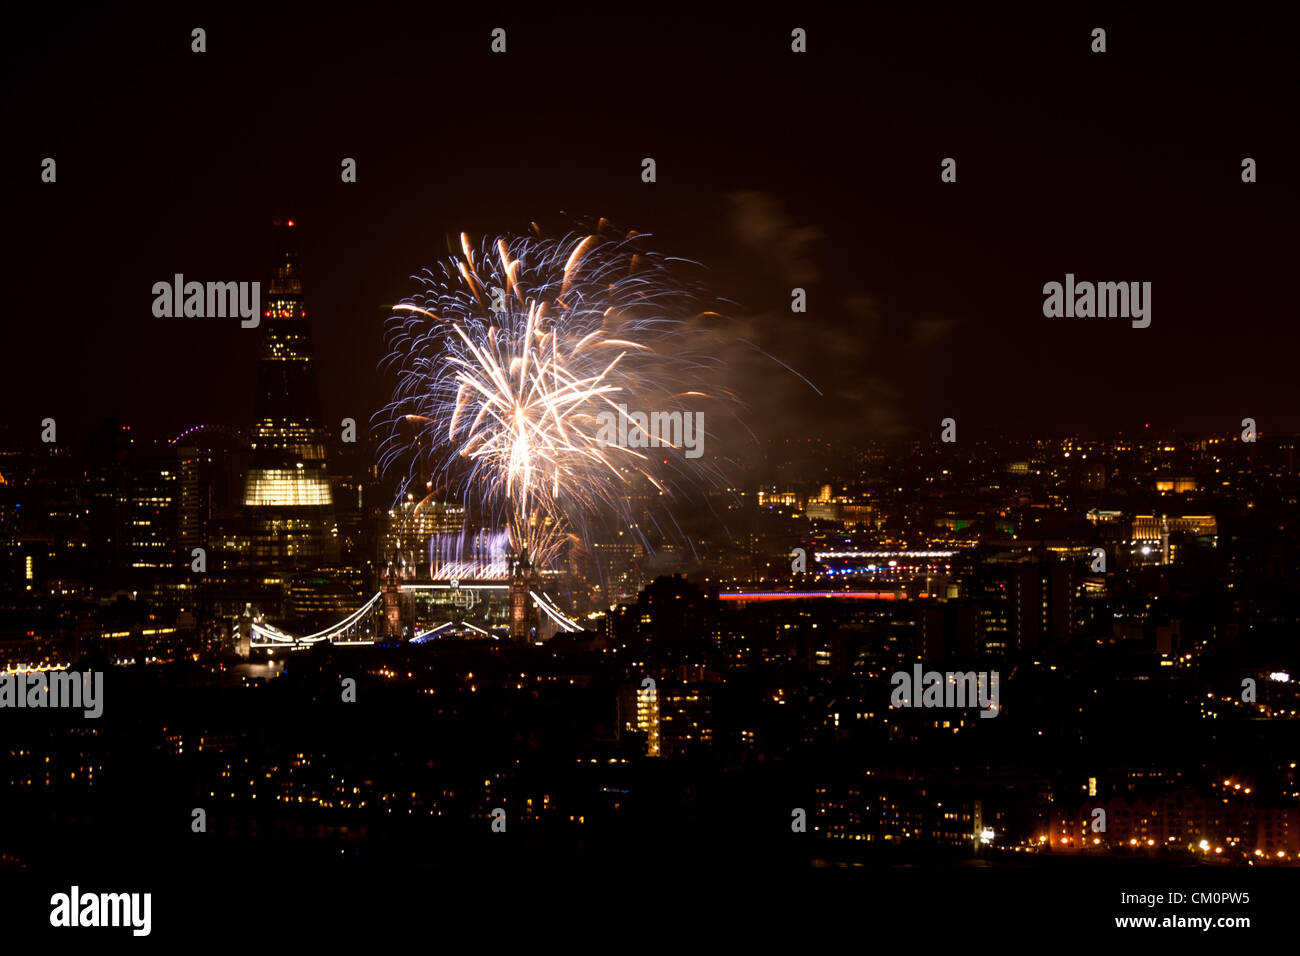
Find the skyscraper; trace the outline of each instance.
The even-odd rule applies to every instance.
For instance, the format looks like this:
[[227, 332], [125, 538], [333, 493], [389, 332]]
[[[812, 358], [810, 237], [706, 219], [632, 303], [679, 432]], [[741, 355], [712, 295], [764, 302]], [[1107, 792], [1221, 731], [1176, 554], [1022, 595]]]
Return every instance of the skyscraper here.
[[331, 564], [338, 557], [332, 491], [326, 472], [325, 436], [321, 423], [310, 330], [307, 321], [293, 220], [275, 222], [275, 270], [263, 302], [263, 341], [257, 378], [256, 417], [252, 431], [253, 460], [245, 481], [243, 501], [247, 531], [248, 553], [243, 556], [248, 565], [276, 570]]

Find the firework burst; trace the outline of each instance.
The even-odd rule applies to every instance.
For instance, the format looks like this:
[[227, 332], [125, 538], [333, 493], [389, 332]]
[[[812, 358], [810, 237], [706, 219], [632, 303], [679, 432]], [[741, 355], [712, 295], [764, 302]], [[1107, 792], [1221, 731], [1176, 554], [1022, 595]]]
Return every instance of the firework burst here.
[[422, 291], [395, 307], [388, 328], [388, 368], [397, 372], [393, 399], [378, 417], [387, 430], [379, 451], [385, 472], [404, 466], [408, 485], [425, 474], [428, 492], [458, 498], [482, 522], [508, 528], [512, 551], [527, 550], [536, 563], [550, 564], [568, 539], [584, 540], [595, 522], [628, 520], [628, 490], [640, 480], [669, 498], [686, 486], [722, 478], [709, 458], [689, 459], [678, 449], [648, 448], [648, 442], [610, 443], [600, 424], [616, 415], [633, 435], [640, 428], [627, 409], [683, 414], [735, 400], [726, 390], [701, 386], [720, 363], [709, 348], [719, 315], [697, 310], [695, 294], [674, 280], [670, 260], [641, 250], [642, 235], [613, 236], [603, 221], [593, 233], [548, 240], [537, 236], [498, 238], [475, 248], [463, 233], [460, 254], [419, 276]]

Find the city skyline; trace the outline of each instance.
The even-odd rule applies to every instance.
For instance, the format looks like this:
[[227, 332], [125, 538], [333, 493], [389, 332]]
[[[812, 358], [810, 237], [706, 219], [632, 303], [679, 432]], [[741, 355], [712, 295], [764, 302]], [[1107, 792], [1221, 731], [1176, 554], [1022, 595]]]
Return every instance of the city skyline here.
[[1127, 8], [442, 8], [371, 5], [363, 10], [270, 4], [251, 9], [19, 10], [3, 72], [13, 90], [5, 257], [13, 266], [0, 384], [0, 911], [6, 933], [340, 944], [346, 931], [447, 945], [690, 945], [697, 937], [803, 946], [853, 930], [869, 944], [971, 938], [992, 946], [1080, 933], [1109, 940], [1139, 928], [1283, 932], [1300, 873], [1300, 442], [1290, 298], [1299, 179], [1292, 62], [1300, 25], [1291, 11]]

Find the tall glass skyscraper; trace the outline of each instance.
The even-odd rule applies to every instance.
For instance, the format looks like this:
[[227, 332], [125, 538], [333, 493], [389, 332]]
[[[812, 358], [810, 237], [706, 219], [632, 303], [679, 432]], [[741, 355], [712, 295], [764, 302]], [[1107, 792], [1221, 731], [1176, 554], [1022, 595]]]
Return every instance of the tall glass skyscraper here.
[[321, 566], [336, 562], [338, 552], [335, 517], [330, 483], [326, 471], [325, 435], [322, 428], [311, 338], [305, 309], [293, 220], [275, 223], [275, 271], [263, 297], [263, 341], [257, 378], [256, 417], [252, 431], [253, 460], [245, 481], [243, 504], [247, 530], [245, 562], [250, 566], [276, 570]]

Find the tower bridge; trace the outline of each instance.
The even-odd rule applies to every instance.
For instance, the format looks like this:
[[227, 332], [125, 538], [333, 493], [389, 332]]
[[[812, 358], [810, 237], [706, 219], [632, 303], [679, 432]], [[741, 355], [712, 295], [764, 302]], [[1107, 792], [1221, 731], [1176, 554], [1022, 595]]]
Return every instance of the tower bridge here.
[[538, 584], [529, 566], [518, 566], [509, 581], [473, 579], [419, 583], [403, 581], [391, 574], [383, 588], [343, 619], [314, 633], [293, 635], [259, 619], [251, 622], [250, 648], [303, 650], [325, 641], [340, 646], [364, 646], [382, 643], [423, 643], [447, 636], [544, 641], [556, 633], [582, 630], [582, 626], [568, 617]]

